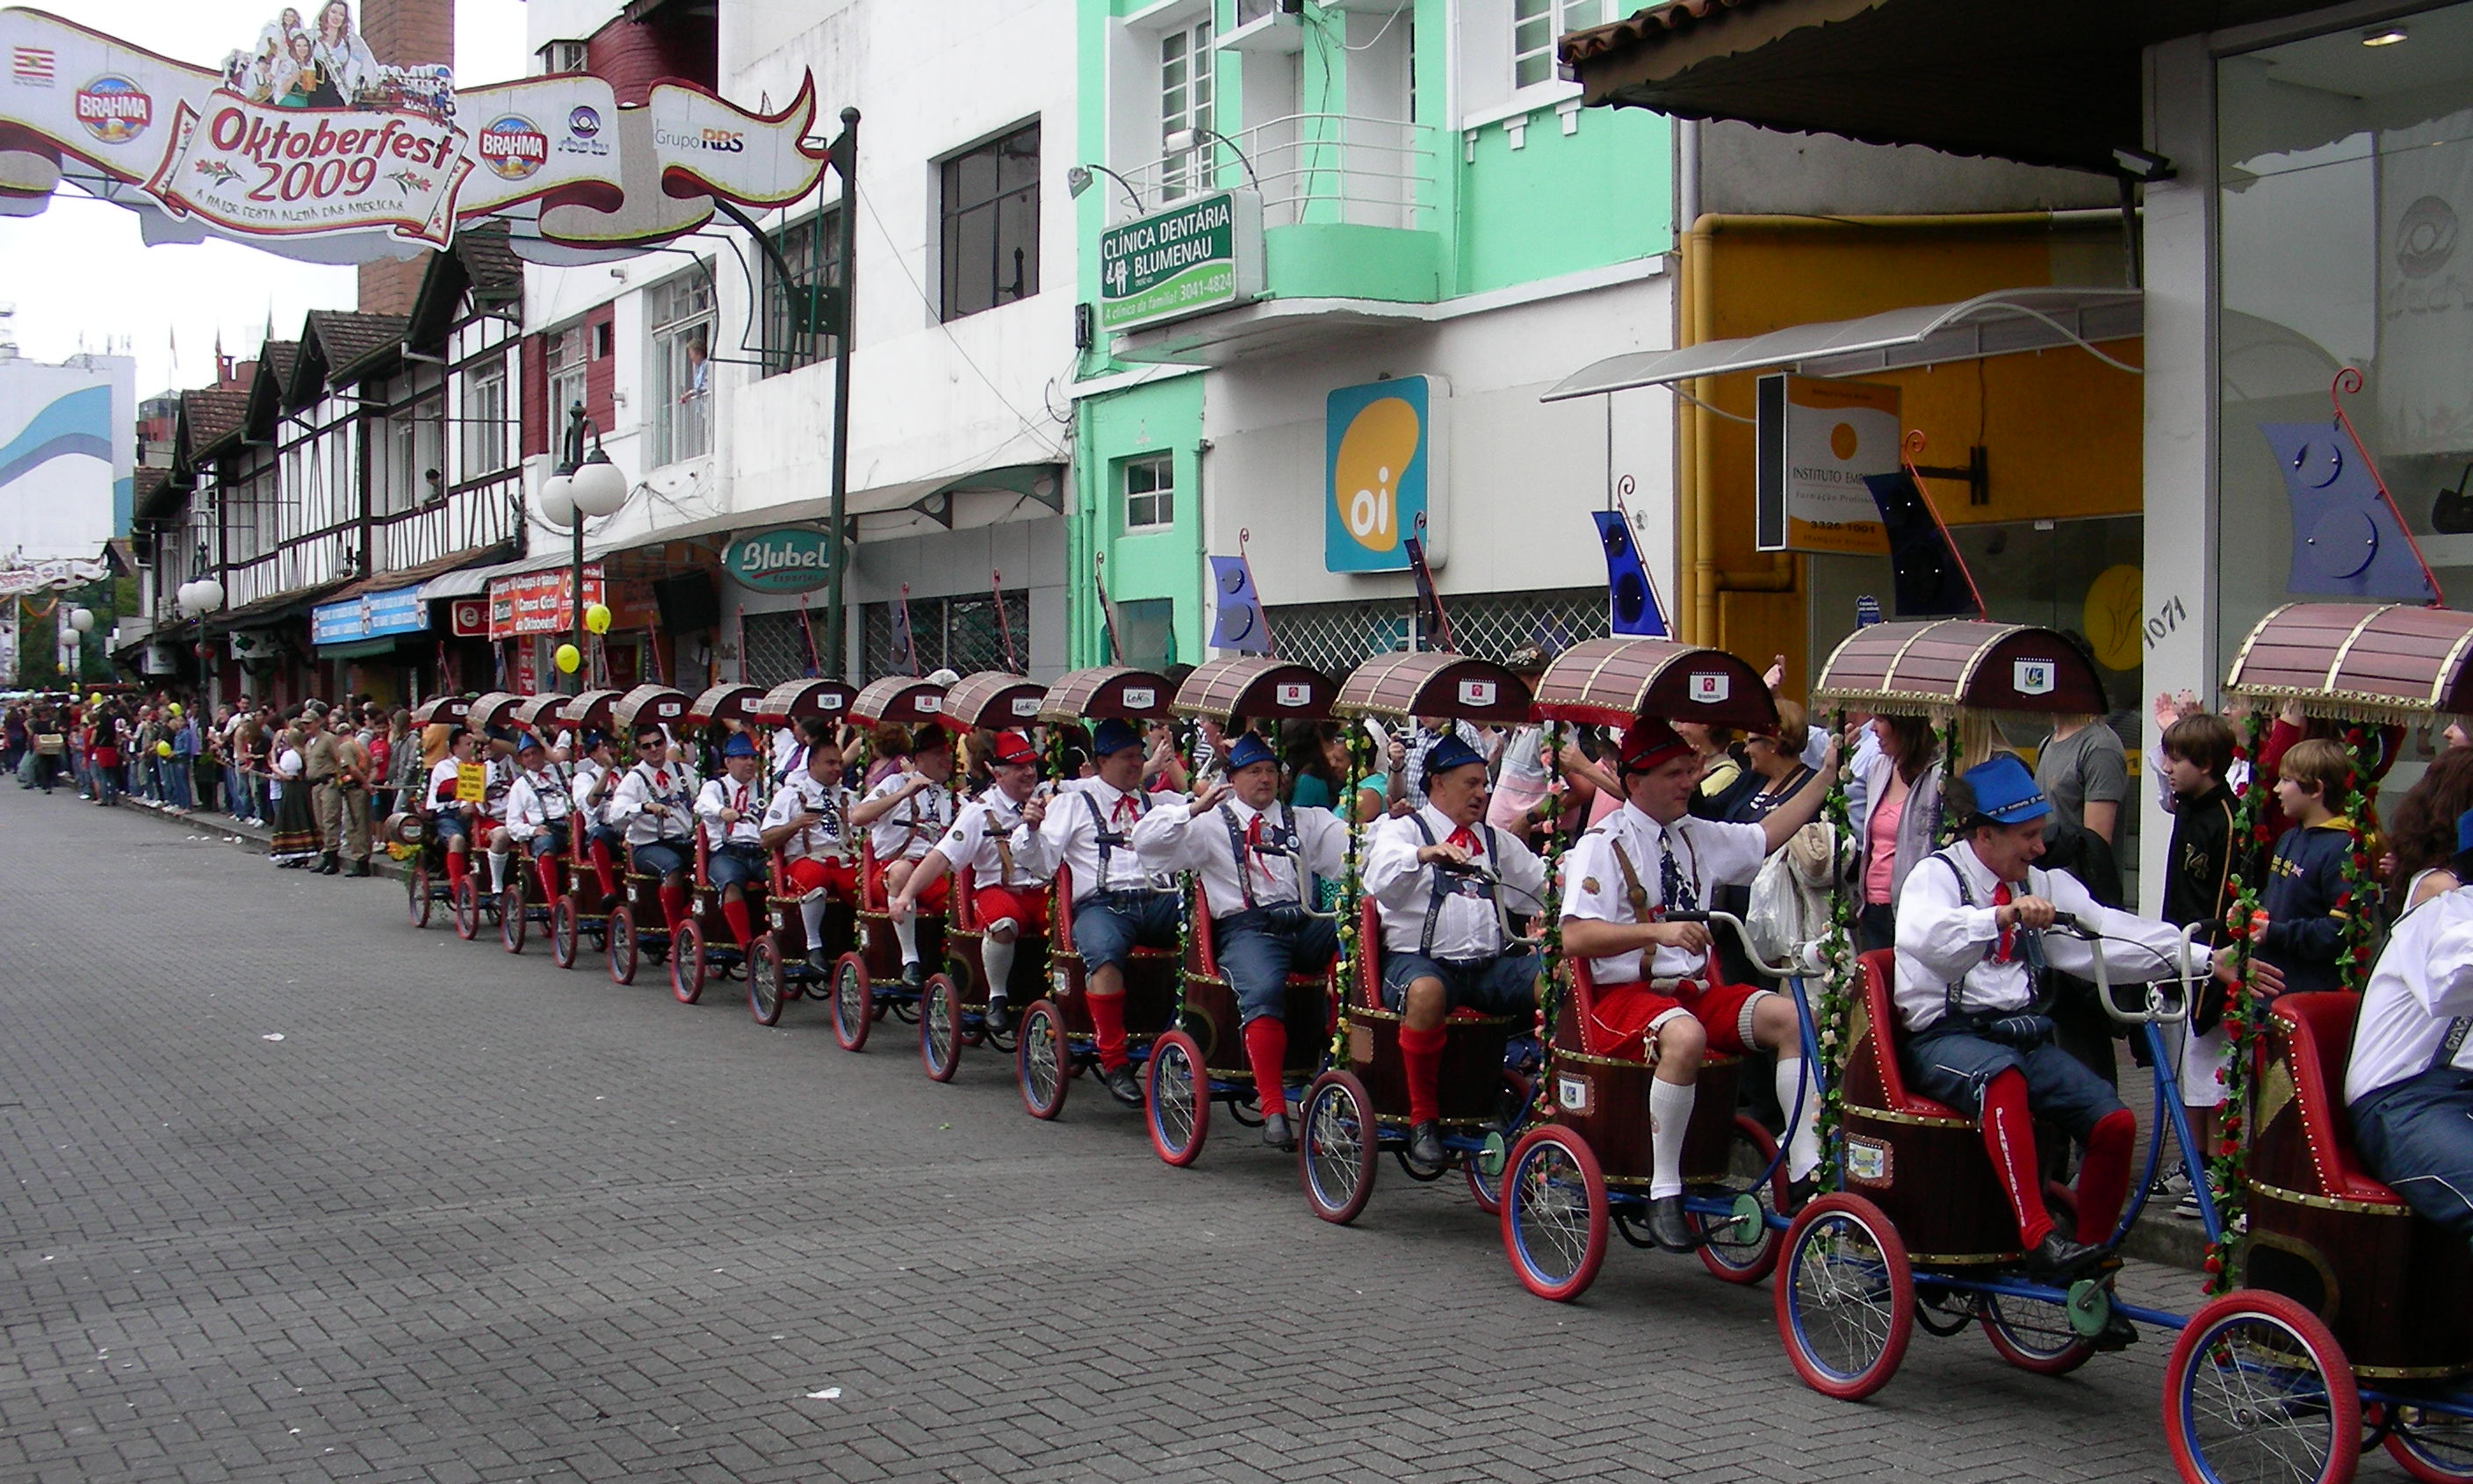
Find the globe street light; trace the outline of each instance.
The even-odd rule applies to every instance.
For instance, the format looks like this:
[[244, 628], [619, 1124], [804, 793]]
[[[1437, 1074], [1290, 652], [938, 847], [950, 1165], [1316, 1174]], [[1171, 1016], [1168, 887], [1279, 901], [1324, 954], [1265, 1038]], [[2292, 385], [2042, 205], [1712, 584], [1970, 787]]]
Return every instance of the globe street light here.
[[[590, 423], [582, 401], [570, 404], [559, 465], [542, 485], [536, 501], [544, 521], [571, 532], [570, 591], [572, 642], [579, 654], [586, 653], [586, 605], [584, 582], [584, 526], [587, 517], [606, 517], [619, 512], [632, 491], [631, 484], [601, 447], [599, 430]], [[580, 668], [575, 681], [579, 693], [585, 682]]]

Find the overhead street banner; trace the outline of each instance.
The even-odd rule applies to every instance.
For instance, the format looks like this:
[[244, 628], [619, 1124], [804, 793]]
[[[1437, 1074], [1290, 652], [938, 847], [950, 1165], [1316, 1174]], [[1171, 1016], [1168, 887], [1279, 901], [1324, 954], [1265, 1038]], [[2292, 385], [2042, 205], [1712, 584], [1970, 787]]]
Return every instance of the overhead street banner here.
[[608, 82], [588, 74], [559, 74], [459, 90], [446, 65], [383, 66], [357, 33], [348, 1], [284, 10], [216, 67], [180, 61], [38, 10], [0, 8], [0, 48], [10, 55], [11, 82], [0, 89], [0, 215], [37, 215], [63, 181], [141, 213], [150, 243], [226, 237], [305, 261], [352, 264], [446, 246], [456, 229], [488, 219], [515, 219], [511, 242], [519, 255], [542, 262], [578, 262], [636, 252], [705, 226], [719, 200], [760, 208], [787, 204], [811, 193], [828, 161], [825, 146], [806, 142], [817, 112], [811, 76], [780, 113], [755, 114], [689, 84], [656, 83], [644, 108], [621, 110]]

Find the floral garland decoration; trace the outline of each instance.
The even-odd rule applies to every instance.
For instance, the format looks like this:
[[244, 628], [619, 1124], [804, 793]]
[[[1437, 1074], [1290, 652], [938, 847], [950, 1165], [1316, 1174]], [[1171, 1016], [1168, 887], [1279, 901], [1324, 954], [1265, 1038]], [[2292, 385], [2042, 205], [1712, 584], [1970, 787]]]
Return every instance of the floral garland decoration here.
[[[1334, 925], [1343, 975], [1354, 972], [1359, 965], [1358, 874], [1364, 836], [1371, 824], [1356, 820], [1357, 798], [1371, 766], [1373, 742], [1367, 729], [1360, 725], [1343, 729], [1350, 756], [1340, 812], [1347, 825], [1340, 888]], [[1343, 983], [1339, 1013], [1332, 1017], [1333, 1031], [1327, 1052], [1327, 1066], [1336, 1069], [1348, 1066], [1349, 1005], [1354, 1001]]]
[[[1049, 795], [1050, 807], [1060, 806], [1068, 780], [1065, 775], [1066, 747], [1063, 723], [1043, 722], [1042, 748], [1044, 768], [1052, 784]], [[1046, 993], [1061, 997], [1061, 989], [1055, 965], [1055, 957], [1059, 916], [1070, 922], [1071, 902], [1060, 899], [1052, 876], [1050, 882], [1050, 928], [1042, 938], [1043, 974]]]
[[[1823, 1161], [1817, 1173], [1822, 1189], [1839, 1189], [1843, 1152], [1842, 1107], [1843, 1042], [1854, 977], [1860, 971], [1855, 951], [1858, 902], [1833, 855], [1829, 924], [1819, 944], [1819, 993], [1813, 1011], [1815, 1037], [1822, 1064], [1822, 1098], [1816, 1123]], [[1851, 841], [1852, 829], [1848, 797], [1853, 776], [1853, 750], [1842, 748], [1836, 772], [1823, 802], [1823, 817], [1833, 831], [1835, 851], [1844, 852]], [[1846, 713], [1842, 706], [1836, 709], [1832, 725], [1840, 738], [1845, 734]]]
[[[2256, 1010], [2247, 990], [2260, 911], [2259, 868], [2273, 844], [2260, 814], [2265, 792], [2254, 774], [2235, 789], [2235, 810], [2228, 846], [2233, 853], [2225, 930], [2235, 952], [2234, 974], [2221, 1019], [2228, 1049], [2221, 1079], [2224, 1091], [2220, 1111], [2221, 1129], [2217, 1146], [2206, 1165], [2222, 1233], [2211, 1244], [2204, 1258], [2205, 1291], [2211, 1297], [2238, 1286], [2239, 1276], [2231, 1235], [2243, 1220], [2246, 1192], [2243, 1178], [2245, 1132], [2249, 1110], [2249, 1072], [2255, 1041]], [[2253, 761], [2258, 754], [2264, 719], [2254, 711], [2246, 717], [2233, 753], [2233, 768]]]
[[1935, 850], [1945, 847], [1954, 835], [1954, 825], [1948, 810], [1949, 784], [1961, 776], [1963, 762], [1961, 743], [1957, 713], [1953, 710], [1938, 726], [1942, 769], [1933, 838]]
[[2346, 728], [2343, 740], [2350, 771], [2346, 792], [2340, 813], [2349, 822], [2351, 838], [2342, 872], [2344, 890], [2336, 906], [2344, 915], [2345, 930], [2340, 963], [2343, 987], [2358, 993], [2365, 990], [2379, 945], [2375, 910], [2381, 896], [2369, 850], [2370, 841], [2378, 832], [2373, 767], [2376, 758], [2359, 725]]
[[[1551, 1116], [1554, 1051], [1553, 1031], [1560, 1008], [1566, 972], [1558, 903], [1565, 898], [1561, 876], [1566, 852], [1560, 825], [1569, 788], [1549, 788], [1539, 807], [1546, 844], [1540, 857], [1549, 900], [1545, 904], [1539, 947], [1541, 968], [1537, 988], [1533, 1034], [1538, 1043], [1540, 1060], [1525, 1114], [1519, 1126], [1505, 1131], [1507, 1138], [1516, 1138], [1520, 1127]], [[1551, 729], [1546, 735], [1559, 743]]]
[[[1194, 959], [1192, 938], [1196, 911], [1208, 909], [1198, 873], [1183, 873], [1177, 887], [1178, 951], [1173, 978], [1174, 993], [1169, 1028], [1187, 1030], [1187, 975], [1199, 968]], [[1190, 722], [1177, 730], [1179, 759], [1185, 769], [1188, 799], [1196, 792], [1194, 767], [1198, 738], [1198, 725]], [[1203, 1067], [1191, 1068], [1201, 1085], [1194, 1089], [1197, 1096], [1207, 1098], [1209, 1074]]]

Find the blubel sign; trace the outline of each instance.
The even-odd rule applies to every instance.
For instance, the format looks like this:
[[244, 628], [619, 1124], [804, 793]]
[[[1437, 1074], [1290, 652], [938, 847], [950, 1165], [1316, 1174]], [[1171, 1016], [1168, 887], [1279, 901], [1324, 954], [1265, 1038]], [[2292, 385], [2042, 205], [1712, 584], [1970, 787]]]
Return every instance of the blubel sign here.
[[730, 576], [743, 586], [766, 592], [804, 592], [825, 586], [829, 583], [833, 557], [831, 544], [823, 533], [795, 527], [784, 527], [744, 536], [733, 541], [724, 552], [723, 563]]
[[1250, 302], [1262, 291], [1261, 198], [1250, 191], [1232, 191], [1211, 195], [1106, 229], [1099, 238], [1099, 327], [1104, 331], [1119, 331]]
[[1339, 389], [1328, 394], [1326, 415], [1326, 569], [1334, 572], [1400, 571], [1409, 567], [1403, 539], [1422, 538], [1429, 565], [1440, 568], [1444, 560], [1444, 440], [1438, 423], [1449, 400], [1449, 384], [1437, 376], [1414, 375]]

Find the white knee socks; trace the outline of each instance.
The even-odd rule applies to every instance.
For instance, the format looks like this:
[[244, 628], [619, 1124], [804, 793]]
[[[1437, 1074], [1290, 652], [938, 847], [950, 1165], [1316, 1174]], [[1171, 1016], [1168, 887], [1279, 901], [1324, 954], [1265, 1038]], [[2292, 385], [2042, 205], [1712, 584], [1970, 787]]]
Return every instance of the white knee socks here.
[[[1775, 1087], [1782, 1113], [1792, 1119], [1788, 1136], [1787, 1174], [1790, 1180], [1803, 1178], [1815, 1170], [1821, 1161], [1816, 1126], [1821, 1091], [1806, 1074], [1805, 1059], [1781, 1057], [1775, 1063]], [[1797, 1104], [1798, 1091], [1802, 1100], [1798, 1113]]]
[[1000, 940], [992, 932], [984, 940], [982, 949], [982, 965], [990, 987], [989, 997], [994, 1001], [1007, 998], [1007, 988], [1016, 953], [1017, 942], [1011, 939]]
[[503, 892], [505, 885], [505, 876], [508, 855], [504, 852], [492, 850], [488, 853], [489, 868], [492, 881], [492, 890], [493, 894]]
[[916, 914], [893, 914], [892, 921], [900, 948], [902, 964], [907, 965], [919, 963], [919, 951], [917, 945]]
[[1652, 1078], [1649, 1102], [1652, 1122], [1651, 1140], [1652, 1170], [1649, 1193], [1652, 1199], [1683, 1193], [1681, 1160], [1696, 1092], [1695, 1086], [1671, 1084], [1660, 1078]]
[[824, 948], [824, 924], [828, 901], [824, 894], [818, 893], [802, 898], [799, 904], [810, 953]]

